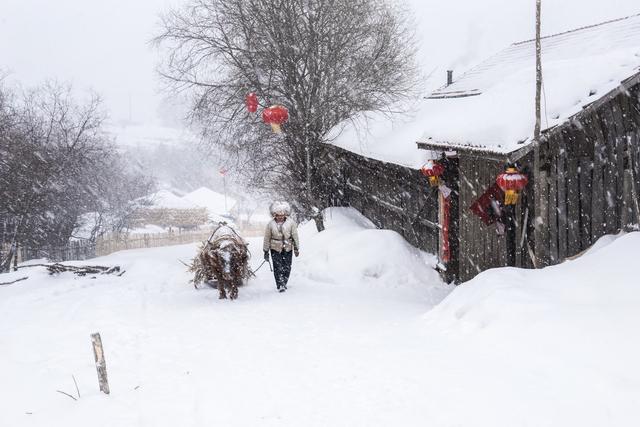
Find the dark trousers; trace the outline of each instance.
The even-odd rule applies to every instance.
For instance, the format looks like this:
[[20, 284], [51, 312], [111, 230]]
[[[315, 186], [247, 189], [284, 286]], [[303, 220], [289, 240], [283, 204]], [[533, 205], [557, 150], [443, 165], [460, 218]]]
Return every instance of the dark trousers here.
[[285, 251], [279, 252], [272, 250], [270, 251], [273, 264], [274, 275], [277, 287], [279, 289], [287, 284], [290, 275], [292, 262], [292, 257], [293, 251]]

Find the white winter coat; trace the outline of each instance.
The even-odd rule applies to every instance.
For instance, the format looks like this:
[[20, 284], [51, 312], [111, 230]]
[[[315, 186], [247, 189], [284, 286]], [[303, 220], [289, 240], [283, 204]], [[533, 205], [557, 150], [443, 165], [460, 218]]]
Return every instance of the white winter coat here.
[[271, 249], [280, 252], [284, 251], [289, 252], [293, 249], [299, 250], [300, 248], [296, 222], [290, 218], [287, 218], [284, 223], [278, 224], [275, 220], [271, 220], [267, 225], [265, 232], [263, 247], [263, 251], [268, 251]]

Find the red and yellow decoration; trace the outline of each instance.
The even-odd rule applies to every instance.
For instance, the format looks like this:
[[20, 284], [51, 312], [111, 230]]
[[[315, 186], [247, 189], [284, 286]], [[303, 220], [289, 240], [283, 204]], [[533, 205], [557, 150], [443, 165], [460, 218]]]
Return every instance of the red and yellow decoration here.
[[254, 113], [257, 111], [258, 107], [258, 99], [256, 94], [252, 92], [246, 95], [245, 102], [247, 109], [250, 113]]
[[421, 169], [421, 173], [429, 179], [429, 182], [432, 187], [438, 187], [441, 183], [440, 177], [444, 172], [444, 166], [440, 163], [434, 160], [429, 160]]
[[527, 176], [520, 173], [516, 167], [507, 167], [506, 171], [498, 176], [496, 180], [496, 183], [505, 194], [505, 199], [504, 201], [505, 205], [513, 205], [517, 204], [519, 198], [519, 194], [526, 186], [528, 182]]
[[441, 178], [445, 171], [444, 165], [436, 160], [429, 160], [421, 167], [421, 173], [428, 178], [431, 187], [438, 187], [440, 191], [438, 196], [439, 202], [438, 204], [439, 208], [438, 216], [440, 228], [439, 237], [440, 237], [439, 254], [440, 261], [447, 264], [451, 259], [451, 253], [449, 241], [449, 231], [451, 204], [451, 191], [443, 182]]
[[281, 133], [281, 125], [287, 121], [289, 117], [289, 114], [287, 108], [281, 105], [274, 105], [263, 110], [262, 117], [264, 122], [271, 125], [272, 129], [275, 133]]

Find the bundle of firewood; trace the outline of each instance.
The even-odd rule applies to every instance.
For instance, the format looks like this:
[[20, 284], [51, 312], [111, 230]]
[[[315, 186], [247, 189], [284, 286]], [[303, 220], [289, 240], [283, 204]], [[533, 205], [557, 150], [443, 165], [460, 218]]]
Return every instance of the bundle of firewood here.
[[202, 256], [208, 246], [210, 246], [210, 243], [206, 242], [199, 246], [197, 254], [193, 259], [190, 265], [188, 265], [188, 271], [194, 274], [194, 278], [190, 281], [196, 286], [201, 283], [205, 283], [214, 279], [215, 275], [211, 265], [204, 262]]

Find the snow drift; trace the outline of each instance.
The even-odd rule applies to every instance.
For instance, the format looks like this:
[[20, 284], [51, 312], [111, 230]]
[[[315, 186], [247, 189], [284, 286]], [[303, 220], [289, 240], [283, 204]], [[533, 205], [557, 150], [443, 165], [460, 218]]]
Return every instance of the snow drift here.
[[[428, 315], [430, 321], [443, 325], [458, 326], [480, 330], [498, 328], [513, 329], [517, 324], [533, 330], [546, 324], [553, 324], [555, 330], [576, 327], [589, 327], [593, 331], [602, 331], [608, 327], [620, 331], [628, 327], [635, 329], [640, 325], [640, 282], [637, 278], [638, 249], [640, 245], [640, 232], [633, 232], [614, 239], [610, 236], [603, 237], [584, 255], [574, 260], [570, 260], [558, 265], [539, 270], [528, 270], [513, 268], [492, 269], [484, 272], [459, 287]], [[637, 321], [632, 324], [627, 322], [633, 318]], [[544, 334], [551, 331], [540, 330]]]
[[394, 231], [376, 229], [373, 223], [353, 208], [331, 208], [324, 211], [326, 230], [317, 234], [314, 222], [305, 223], [301, 229], [302, 236], [301, 251], [304, 255], [300, 261], [299, 268], [307, 277], [318, 281], [342, 284], [352, 284], [394, 287], [417, 287], [440, 296], [439, 301], [451, 288], [445, 286], [434, 268], [437, 260], [435, 256], [419, 250], [407, 243], [401, 235]]
[[[501, 413], [502, 425], [514, 425], [522, 420], [533, 425], [631, 426], [640, 401], [640, 342], [636, 339], [640, 325], [640, 281], [638, 277], [638, 255], [640, 248], [640, 231], [618, 237], [606, 236], [580, 258], [540, 270], [501, 268], [486, 271], [460, 286], [426, 316], [429, 334], [445, 336], [473, 354], [473, 360], [469, 360], [470, 369], [479, 372], [492, 372], [483, 389], [491, 398], [483, 398], [484, 403], [509, 399], [528, 408], [544, 408], [543, 413], [518, 415], [517, 406]], [[477, 374], [475, 380], [482, 381], [484, 374]]]

